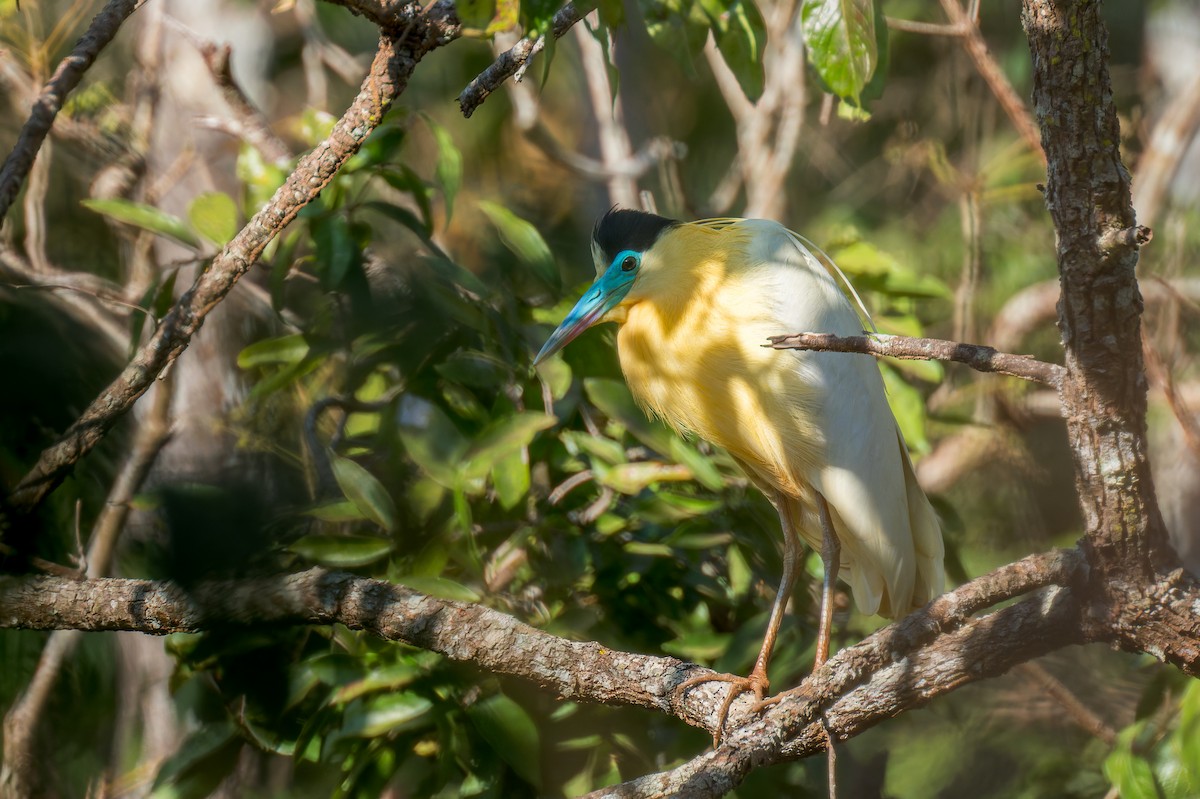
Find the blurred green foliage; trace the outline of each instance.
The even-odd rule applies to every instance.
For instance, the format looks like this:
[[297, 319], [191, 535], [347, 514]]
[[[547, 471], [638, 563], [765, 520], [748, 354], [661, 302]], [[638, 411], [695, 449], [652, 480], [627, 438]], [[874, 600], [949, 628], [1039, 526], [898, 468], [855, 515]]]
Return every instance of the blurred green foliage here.
[[[588, 228], [607, 203], [601, 189], [559, 169], [507, 133], [504, 100], [496, 96], [467, 124], [446, 103], [491, 56], [486, 48], [463, 45], [421, 67], [407, 96], [330, 185], [265, 253], [258, 276], [280, 321], [276, 333], [243, 349], [237, 363], [252, 387], [231, 423], [245, 447], [278, 454], [309, 488], [309, 501], [273, 509], [272, 569], [345, 568], [447, 598], [486, 603], [553, 633], [647, 653], [667, 653], [745, 674], [757, 653], [780, 568], [777, 516], [723, 452], [682, 438], [638, 410], [620, 376], [610, 330], [592, 330], [535, 372], [531, 358], [589, 280]], [[189, 735], [153, 778], [152, 797], [206, 797], [248, 757], [289, 764], [283, 788], [264, 781], [259, 796], [571, 796], [678, 763], [706, 747], [707, 736], [676, 721], [634, 710], [579, 705], [419, 650], [338, 628], [169, 636], [165, 645], [177, 664], [171, 688]], [[964, 251], [962, 197], [973, 194], [987, 222], [978, 242], [986, 266], [974, 295], [975, 313], [987, 319], [1019, 288], [1053, 277], [1053, 239], [1035, 186], [1042, 168], [1006, 128], [952, 40], [889, 36], [878, 0], [803, 0], [799, 8], [814, 70], [810, 83], [872, 113], [867, 124], [811, 121], [789, 191], [790, 222], [829, 252], [864, 295], [882, 332], [947, 335]], [[1117, 786], [1123, 796], [1191, 797], [1200, 792], [1200, 692], [1191, 684], [1125, 656], [1087, 651], [1052, 657], [1058, 671], [1100, 674], [1126, 692], [1116, 696], [1088, 683], [1124, 727], [1114, 748], [1088, 737], [1017, 678], [966, 689], [851, 740], [838, 751], [845, 796], [1091, 797]], [[751, 2], [643, 1], [637, 7], [600, 3], [605, 22], [621, 22], [617, 61], [631, 132], [676, 136], [693, 155], [679, 167], [684, 197], [666, 213], [691, 216], [735, 152], [726, 112], [698, 55], [710, 31], [749, 98], [762, 91], [763, 13]], [[945, 516], [951, 573], [963, 577], [1078, 535], [1074, 509], [1047, 510], [1072, 492], [1069, 468], [1037, 457], [1017, 430], [999, 444], [1004, 451], [937, 501]], [[129, 199], [86, 200], [84, 208], [211, 257], [270, 196], [288, 172], [244, 144], [236, 154], [236, 190], [197, 195], [180, 216]], [[916, 457], [947, 436], [972, 428], [980, 397], [1020, 396], [1028, 387], [975, 381], [938, 363], [882, 363], [891, 404]], [[73, 704], [84, 706], [57, 753], [64, 794], [80, 794], [105, 764], [96, 749], [112, 710], [111, 659], [98, 636], [78, 655], [48, 724], [61, 727]], [[776, 688], [797, 684], [812, 664], [817, 597], [800, 589], [777, 647], [770, 676]], [[544, 116], [587, 145], [577, 55], [562, 42], [541, 90]], [[520, 18], [531, 30], [544, 30], [557, 7], [546, 3], [482, 2], [459, 6], [474, 35], [489, 36]], [[824, 762], [794, 763], [753, 774], [737, 795], [825, 795]], [[0, 633], [0, 697], [10, 703], [32, 672], [42, 635]], [[175, 291], [175, 270], [164, 268], [142, 298], [130, 341], [162, 314]], [[327, 109], [293, 108], [289, 132], [298, 148], [315, 145], [334, 122]], [[988, 32], [1006, 66], [1022, 62], [1014, 2], [1003, 30]], [[331, 35], [353, 49], [369, 38], [337, 9], [320, 9]], [[854, 642], [880, 624], [847, 611], [839, 615], [838, 643]], [[896, 0], [888, 13], [916, 18], [923, 4]], [[1057, 340], [1048, 334], [1029, 347], [1053, 359]], [[670, 197], [667, 171], [644, 182]], [[92, 247], [115, 249], [111, 235], [97, 228]]]

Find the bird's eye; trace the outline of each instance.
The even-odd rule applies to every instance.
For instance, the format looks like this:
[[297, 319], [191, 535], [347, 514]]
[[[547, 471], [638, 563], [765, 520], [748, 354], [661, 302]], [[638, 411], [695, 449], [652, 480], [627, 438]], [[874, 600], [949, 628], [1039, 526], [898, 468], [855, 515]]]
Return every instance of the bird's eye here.
[[631, 254], [626, 256], [621, 263], [621, 269], [625, 272], [630, 272], [634, 270], [638, 267], [638, 258], [634, 255]]

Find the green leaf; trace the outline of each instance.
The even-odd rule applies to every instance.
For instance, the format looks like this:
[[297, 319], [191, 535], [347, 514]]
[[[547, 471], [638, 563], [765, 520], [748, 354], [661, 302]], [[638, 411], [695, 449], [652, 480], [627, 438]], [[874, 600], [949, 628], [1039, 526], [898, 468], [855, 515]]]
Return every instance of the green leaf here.
[[335, 478], [347, 498], [355, 504], [364, 515], [389, 532], [393, 532], [396, 527], [396, 510], [393, 500], [384, 487], [369, 471], [357, 463], [344, 457], [335, 456], [332, 463]]
[[81, 202], [84, 207], [120, 222], [170, 238], [186, 246], [195, 249], [200, 247], [200, 240], [184, 221], [153, 206], [116, 198], [110, 199], [88, 199]]
[[560, 285], [560, 277], [550, 249], [536, 227], [499, 204], [488, 201], [481, 201], [478, 205], [496, 228], [502, 242], [512, 252], [526, 265], [532, 268], [535, 274], [544, 284], [552, 289], [557, 289]]
[[653, 461], [643, 461], [635, 463], [621, 464], [603, 471], [598, 477], [599, 482], [623, 494], [634, 495], [639, 493], [651, 484], [659, 482], [674, 482], [691, 480], [694, 476], [691, 470], [684, 466]]
[[611, 419], [619, 422], [633, 435], [656, 452], [667, 456], [671, 451], [671, 442], [675, 435], [661, 422], [651, 421], [635, 403], [626, 385], [620, 380], [596, 378], [586, 378], [583, 382], [585, 392], [591, 402]]
[[474, 350], [460, 350], [448, 356], [442, 363], [435, 365], [435, 370], [444, 377], [464, 385], [478, 388], [493, 389], [506, 383], [511, 378], [512, 370], [510, 366], [494, 356]]
[[454, 201], [462, 183], [462, 155], [455, 145], [449, 132], [426, 114], [421, 114], [434, 137], [438, 151], [435, 175], [438, 182], [441, 186], [446, 207], [446, 224], [452, 218]]
[[764, 70], [762, 56], [767, 37], [764, 20], [755, 5], [750, 2], [734, 2], [718, 17], [713, 20], [716, 43], [726, 62], [737, 79], [743, 91], [750, 100], [755, 101], [761, 96], [764, 84]]
[[158, 772], [150, 795], [151, 799], [201, 799], [210, 795], [233, 769], [242, 743], [235, 734], [231, 724], [224, 721], [207, 723], [186, 739], [175, 754], [167, 759]]
[[202, 236], [220, 247], [228, 243], [237, 233], [239, 229], [238, 211], [234, 200], [227, 194], [220, 192], [201, 193], [193, 199], [188, 208], [188, 218], [193, 228]]
[[521, 451], [514, 451], [496, 462], [492, 470], [492, 482], [501, 505], [506, 510], [510, 510], [525, 497], [530, 487], [531, 478], [528, 460]]
[[246, 347], [238, 354], [237, 361], [239, 368], [244, 369], [277, 364], [297, 364], [309, 354], [309, 345], [302, 334], [294, 334], [260, 341]]
[[521, 412], [509, 417], [502, 419], [486, 428], [464, 456], [463, 475], [468, 480], [481, 478], [502, 459], [527, 447], [537, 433], [554, 425], [557, 421], [555, 417], [539, 412]]
[[496, 14], [496, 0], [457, 0], [455, 4], [456, 12], [460, 21], [464, 27], [481, 30], [486, 28]]
[[1114, 786], [1118, 788], [1121, 799], [1161, 799], [1162, 795], [1157, 784], [1151, 767], [1148, 761], [1132, 751], [1132, 743], [1144, 726], [1140, 723], [1125, 729], [1119, 734], [1117, 743], [1112, 753], [1105, 759], [1103, 767], [1105, 775]]
[[695, 64], [703, 48], [710, 29], [710, 21], [699, 4], [687, 3], [682, 0], [639, 0], [639, 5], [645, 22], [646, 32], [657, 46], [670, 54], [682, 65], [689, 75], [696, 75]]
[[707, 488], [714, 491], [720, 491], [724, 486], [724, 481], [720, 473], [710, 460], [702, 454], [689, 443], [679, 438], [673, 438], [670, 444], [670, 450], [668, 454], [678, 463], [687, 467], [698, 481]]
[[354, 702], [347, 708], [342, 727], [332, 738], [356, 737], [371, 738], [421, 728], [432, 724], [431, 711], [433, 704], [428, 698], [406, 691], [373, 697], [364, 702]]
[[394, 691], [409, 686], [422, 675], [423, 670], [413, 662], [403, 662], [374, 669], [362, 678], [346, 684], [333, 694], [331, 701], [337, 703], [345, 703], [374, 692], [383, 691]]
[[324, 521], [337, 523], [364, 520], [365, 516], [354, 503], [348, 500], [338, 500], [314, 507], [305, 511], [305, 515]]
[[360, 251], [352, 233], [349, 222], [341, 215], [331, 215], [312, 220], [310, 228], [315, 245], [318, 274], [322, 277], [322, 283], [327, 289], [338, 290], [343, 287], [343, 283], [360, 257]]
[[427, 595], [437, 598], [463, 602], [478, 603], [483, 599], [477, 592], [459, 583], [443, 577], [409, 574], [396, 579], [397, 583]]
[[288, 549], [309, 561], [333, 568], [356, 568], [378, 561], [392, 551], [392, 545], [390, 541], [376, 537], [322, 534], [309, 534], [291, 544]]
[[537, 727], [523, 708], [511, 699], [501, 694], [494, 694], [466, 707], [466, 714], [483, 737], [500, 756], [527, 782], [536, 787], [541, 787], [540, 743]]
[[459, 484], [459, 467], [469, 444], [454, 424], [439, 407], [413, 394], [406, 394], [400, 400], [397, 416], [397, 431], [403, 445], [409, 456], [435, 481], [446, 488], [456, 488]]
[[894, 370], [884, 364], [880, 364], [888, 401], [910, 451], [922, 454], [930, 451], [930, 445], [926, 433], [926, 412], [924, 399], [918, 390], [899, 377]]
[[857, 106], [862, 106], [861, 98], [879, 63], [874, 2], [870, 0], [802, 0], [801, 9], [802, 28], [810, 60], [822, 80], [831, 92]]

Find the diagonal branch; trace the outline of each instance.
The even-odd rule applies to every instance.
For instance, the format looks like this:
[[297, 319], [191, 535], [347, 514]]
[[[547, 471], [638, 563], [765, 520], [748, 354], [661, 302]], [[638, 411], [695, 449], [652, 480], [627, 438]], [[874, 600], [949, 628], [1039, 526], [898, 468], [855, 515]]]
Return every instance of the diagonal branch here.
[[36, 158], [38, 152], [67, 96], [79, 83], [102, 49], [112, 41], [121, 25], [137, 8], [139, 0], [110, 0], [94, 19], [71, 53], [61, 62], [39, 95], [11, 153], [0, 170], [0, 222], [5, 218]]
[[9, 496], [10, 508], [19, 513], [34, 508], [105, 435], [171, 362], [186, 348], [206, 317], [258, 259], [269, 242], [294, 219], [299, 211], [317, 197], [380, 122], [397, 96], [403, 91], [418, 61], [427, 53], [457, 37], [459, 28], [452, 4], [447, 0], [440, 0], [425, 13], [415, 2], [404, 7], [410, 24], [398, 39], [384, 33], [370, 70], [355, 100], [335, 125], [329, 137], [301, 159], [290, 176], [271, 199], [229, 243], [172, 308], [153, 335], [116, 380], [102, 392], [57, 442], [42, 452], [38, 461]]
[[[530, 60], [545, 48], [545, 36], [523, 38], [501, 55], [463, 89], [457, 99], [463, 116], [469, 118], [474, 112], [500, 85], [523, 69]], [[594, 8], [595, 4], [589, 0], [578, 4], [568, 3], [553, 16], [550, 34], [555, 39], [560, 38]]]
[[869, 354], [878, 357], [893, 357], [902, 359], [951, 361], [965, 364], [978, 371], [997, 373], [1058, 387], [1066, 373], [1063, 367], [1037, 360], [1031, 356], [999, 352], [992, 347], [945, 340], [877, 334], [845, 337], [819, 333], [798, 333], [769, 337], [770, 345], [776, 349], [789, 349]]

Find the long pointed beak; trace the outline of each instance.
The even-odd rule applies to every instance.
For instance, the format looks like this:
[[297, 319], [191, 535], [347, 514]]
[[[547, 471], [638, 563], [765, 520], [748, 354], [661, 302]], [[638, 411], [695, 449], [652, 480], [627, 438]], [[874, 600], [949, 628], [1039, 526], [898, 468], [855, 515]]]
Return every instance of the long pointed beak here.
[[599, 321], [622, 301], [633, 283], [633, 275], [616, 269], [610, 268], [589, 288], [546, 342], [533, 362], [535, 367], [568, 344], [588, 328]]

